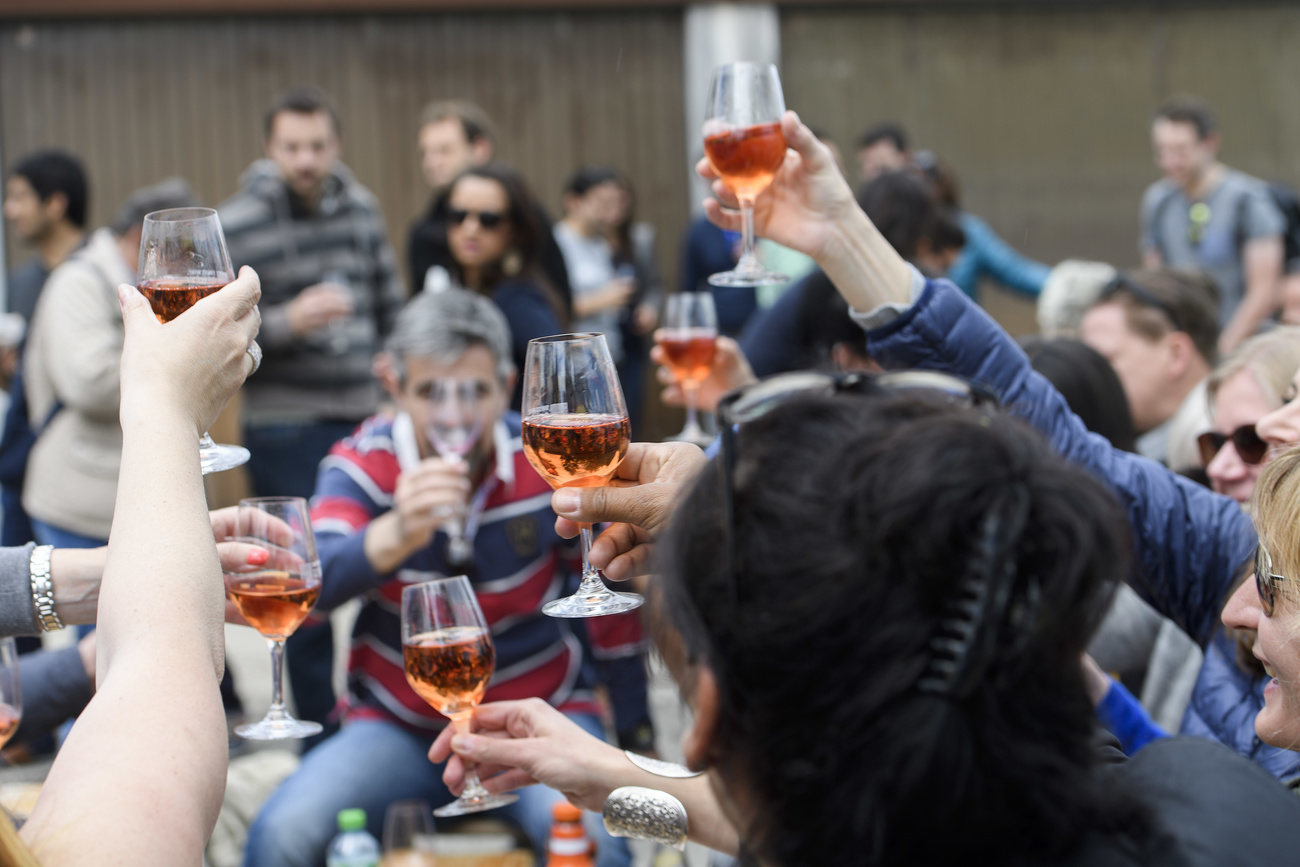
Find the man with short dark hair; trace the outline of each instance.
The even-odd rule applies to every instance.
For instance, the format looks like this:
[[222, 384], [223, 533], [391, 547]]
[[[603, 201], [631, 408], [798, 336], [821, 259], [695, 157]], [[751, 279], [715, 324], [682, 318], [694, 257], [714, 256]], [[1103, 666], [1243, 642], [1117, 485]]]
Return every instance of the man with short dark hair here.
[[[248, 466], [257, 495], [311, 496], [318, 465], [331, 446], [378, 409], [381, 394], [371, 375], [371, 362], [391, 328], [405, 296], [378, 202], [339, 160], [342, 148], [338, 114], [328, 96], [310, 86], [289, 90], [272, 105], [266, 116], [265, 158], [254, 163], [240, 179], [243, 189], [219, 208], [233, 264], [253, 266], [260, 276], [263, 294], [259, 308], [263, 318], [259, 339], [265, 354], [260, 370], [243, 386], [245, 441], [251, 454]], [[328, 623], [305, 626], [288, 641], [290, 682], [302, 717], [323, 723], [333, 707], [331, 634]]]
[[1107, 359], [1115, 370], [1127, 397], [1135, 432], [1139, 434], [1137, 452], [1179, 470], [1200, 465], [1194, 437], [1208, 426], [1209, 416], [1204, 383], [1215, 363], [1218, 338], [1217, 295], [1211, 278], [1203, 272], [1171, 268], [1118, 275], [1102, 292], [1080, 321], [1080, 338]]
[[4, 216], [21, 242], [36, 249], [37, 255], [24, 266], [11, 274], [8, 281], [8, 311], [20, 314], [29, 323], [42, 287], [52, 271], [84, 242], [88, 192], [84, 169], [76, 157], [59, 150], [44, 150], [30, 154], [19, 161], [10, 172], [5, 184]]
[[1224, 165], [1217, 159], [1221, 142], [1216, 118], [1208, 105], [1192, 96], [1176, 96], [1155, 111], [1151, 132], [1155, 159], [1164, 177], [1147, 188], [1142, 200], [1140, 249], [1145, 267], [1174, 266], [1204, 268], [1212, 273], [1219, 287], [1219, 351], [1226, 354], [1256, 331], [1280, 307], [1280, 282], [1283, 265], [1285, 219], [1276, 206], [1264, 182]]
[[906, 168], [911, 161], [908, 139], [901, 126], [892, 122], [874, 124], [859, 137], [857, 156], [860, 174], [860, 182], [864, 184], [869, 182], [887, 171], [897, 171]]
[[[442, 194], [459, 174], [469, 168], [486, 164], [494, 160], [496, 153], [496, 135], [492, 120], [478, 105], [462, 100], [443, 100], [430, 103], [421, 111], [418, 143], [422, 173], [434, 195], [428, 213], [414, 221], [409, 230], [407, 250], [412, 295], [428, 286], [437, 287], [448, 277], [430, 269], [440, 268], [450, 273], [451, 256], [447, 241], [447, 217], [445, 203], [440, 202]], [[564, 257], [549, 230], [541, 233], [539, 253], [543, 272], [568, 309], [571, 305], [571, 289]], [[549, 214], [537, 203], [537, 224], [547, 230], [554, 224]]]

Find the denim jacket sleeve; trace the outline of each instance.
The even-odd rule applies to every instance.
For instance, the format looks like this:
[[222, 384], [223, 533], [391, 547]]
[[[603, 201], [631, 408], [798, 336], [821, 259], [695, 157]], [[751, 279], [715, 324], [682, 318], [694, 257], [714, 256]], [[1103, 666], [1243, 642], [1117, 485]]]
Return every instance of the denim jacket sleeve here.
[[1218, 625], [1221, 608], [1233, 583], [1253, 553], [1257, 541], [1249, 519], [1231, 499], [1219, 496], [1147, 459], [1114, 449], [1103, 437], [1089, 433], [1049, 382], [1034, 371], [1016, 343], [984, 312], [947, 280], [929, 281], [916, 302], [885, 324], [866, 333], [868, 353], [885, 368], [916, 368], [950, 372], [987, 385], [1000, 396], [1005, 408], [1045, 435], [1059, 453], [1107, 482], [1126, 510], [1134, 536], [1135, 560], [1129, 580], [1136, 591], [1204, 647]]

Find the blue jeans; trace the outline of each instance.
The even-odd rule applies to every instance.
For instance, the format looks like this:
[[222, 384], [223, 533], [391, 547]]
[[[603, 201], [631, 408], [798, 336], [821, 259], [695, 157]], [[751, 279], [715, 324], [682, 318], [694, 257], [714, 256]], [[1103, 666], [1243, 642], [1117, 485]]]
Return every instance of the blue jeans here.
[[[337, 832], [336, 817], [341, 809], [360, 807], [366, 811], [369, 832], [381, 840], [386, 807], [396, 800], [420, 798], [437, 807], [454, 799], [441, 780], [443, 765], [433, 765], [426, 758], [432, 739], [412, 734], [387, 721], [361, 720], [350, 723], [303, 758], [302, 766], [273, 793], [250, 828], [243, 867], [316, 867], [323, 864], [330, 841]], [[560, 793], [540, 785], [518, 790], [520, 801], [491, 813], [519, 824], [533, 842], [540, 864], [545, 864], [552, 805], [564, 799]], [[625, 840], [608, 837], [598, 816], [587, 814], [587, 831], [599, 848], [598, 867], [627, 867], [632, 860]], [[591, 715], [571, 715], [572, 719], [593, 735], [604, 737], [599, 721]]]
[[[246, 427], [245, 444], [250, 450], [248, 469], [256, 496], [296, 496], [310, 499], [314, 492], [318, 466], [334, 444], [351, 434], [357, 425], [353, 422], [325, 420], [313, 422]], [[299, 718], [325, 725], [324, 733], [305, 740], [302, 745], [304, 752], [311, 750], [336, 730], [337, 724], [329, 719], [336, 703], [332, 682], [333, 664], [333, 637], [330, 623], [300, 627], [286, 642], [287, 679]]]

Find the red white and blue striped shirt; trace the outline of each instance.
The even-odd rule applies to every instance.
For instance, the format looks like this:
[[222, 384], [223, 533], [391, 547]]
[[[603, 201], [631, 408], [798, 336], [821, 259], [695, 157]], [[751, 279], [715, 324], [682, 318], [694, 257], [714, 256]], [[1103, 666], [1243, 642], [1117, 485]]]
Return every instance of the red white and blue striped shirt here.
[[[476, 497], [482, 509], [473, 543], [471, 578], [496, 646], [496, 669], [484, 701], [539, 697], [566, 712], [601, 712], [592, 694], [597, 661], [625, 661], [639, 665], [646, 648], [638, 612], [575, 622], [543, 616], [540, 606], [574, 589], [573, 543], [555, 534], [550, 485], [533, 470], [521, 448], [519, 417], [512, 412], [495, 425], [495, 461]], [[420, 462], [411, 418], [379, 415], [364, 421], [351, 437], [336, 444], [321, 465], [311, 512], [324, 573], [318, 609], [328, 610], [358, 595], [364, 602], [353, 631], [349, 668], [348, 715], [389, 719], [417, 731], [436, 732], [447, 722], [411, 689], [404, 676], [400, 626], [400, 599], [403, 586], [448, 575], [445, 560], [447, 537], [439, 530], [429, 546], [408, 558], [392, 575], [378, 575], [365, 556], [363, 544], [367, 524], [391, 508], [399, 474]]]

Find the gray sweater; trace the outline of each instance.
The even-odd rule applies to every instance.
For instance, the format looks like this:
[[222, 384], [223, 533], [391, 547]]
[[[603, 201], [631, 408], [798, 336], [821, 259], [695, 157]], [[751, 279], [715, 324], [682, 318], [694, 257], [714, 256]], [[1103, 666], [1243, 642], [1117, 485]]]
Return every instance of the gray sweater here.
[[0, 637], [31, 636], [41, 634], [31, 593], [30, 572], [30, 558], [34, 543], [14, 548], [0, 548]]

